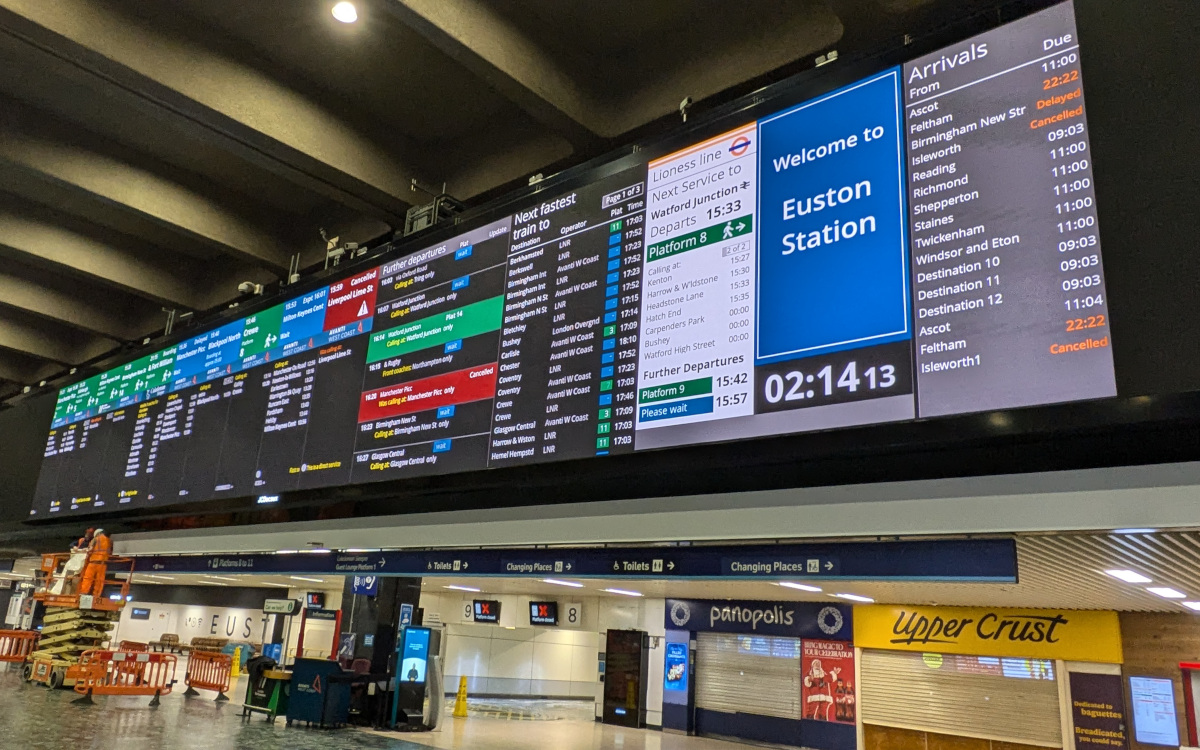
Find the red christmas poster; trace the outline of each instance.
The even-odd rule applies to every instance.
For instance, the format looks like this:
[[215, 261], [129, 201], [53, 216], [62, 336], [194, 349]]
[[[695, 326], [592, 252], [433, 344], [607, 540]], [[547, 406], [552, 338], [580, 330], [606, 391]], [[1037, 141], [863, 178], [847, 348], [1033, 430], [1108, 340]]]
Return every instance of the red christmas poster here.
[[802, 701], [804, 708], [804, 719], [854, 724], [856, 715], [856, 695], [854, 653], [852, 644], [835, 641], [803, 640], [802, 645]]

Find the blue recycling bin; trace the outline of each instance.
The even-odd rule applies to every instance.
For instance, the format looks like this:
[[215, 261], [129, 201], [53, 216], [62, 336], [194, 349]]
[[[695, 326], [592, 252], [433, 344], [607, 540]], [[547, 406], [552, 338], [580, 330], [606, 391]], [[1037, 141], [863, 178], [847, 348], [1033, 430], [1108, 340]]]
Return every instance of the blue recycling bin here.
[[344, 726], [349, 721], [350, 689], [349, 677], [337, 662], [324, 659], [298, 658], [292, 666], [289, 701], [286, 717], [288, 726], [297, 721], [315, 724], [323, 728]]

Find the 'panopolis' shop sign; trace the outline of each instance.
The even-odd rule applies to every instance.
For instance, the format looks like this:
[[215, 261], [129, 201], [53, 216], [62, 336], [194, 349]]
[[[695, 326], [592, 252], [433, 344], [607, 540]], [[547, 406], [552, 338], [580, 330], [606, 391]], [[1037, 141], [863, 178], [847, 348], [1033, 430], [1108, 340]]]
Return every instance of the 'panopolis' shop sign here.
[[849, 641], [853, 632], [851, 606], [811, 602], [666, 599], [665, 626], [668, 630], [708, 631]]
[[957, 654], [1122, 663], [1123, 659], [1118, 617], [1115, 612], [1029, 609], [1008, 609], [874, 605], [854, 607], [854, 645], [864, 648]]

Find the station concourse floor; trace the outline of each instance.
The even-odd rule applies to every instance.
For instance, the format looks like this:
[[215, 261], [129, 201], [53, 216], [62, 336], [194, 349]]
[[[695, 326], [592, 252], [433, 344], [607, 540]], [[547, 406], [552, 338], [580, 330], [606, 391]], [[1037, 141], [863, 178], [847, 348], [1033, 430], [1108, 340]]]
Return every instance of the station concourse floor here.
[[182, 690], [163, 697], [159, 708], [150, 708], [146, 697], [97, 697], [93, 706], [71, 705], [77, 694], [24, 683], [15, 665], [0, 665], [0, 747], [39, 750], [114, 748], [133, 750], [360, 750], [513, 750], [529, 748], [564, 750], [737, 750], [746, 746], [716, 740], [687, 737], [648, 730], [631, 730], [599, 724], [590, 718], [591, 705], [586, 703], [530, 701], [472, 701], [469, 719], [448, 718], [438, 732], [403, 734], [355, 729], [321, 730], [287, 726], [282, 717], [272, 725], [259, 715], [243, 721], [239, 704], [246, 688], [244, 677], [230, 692], [230, 702], [217, 704], [210, 693], [189, 700], [182, 697]]

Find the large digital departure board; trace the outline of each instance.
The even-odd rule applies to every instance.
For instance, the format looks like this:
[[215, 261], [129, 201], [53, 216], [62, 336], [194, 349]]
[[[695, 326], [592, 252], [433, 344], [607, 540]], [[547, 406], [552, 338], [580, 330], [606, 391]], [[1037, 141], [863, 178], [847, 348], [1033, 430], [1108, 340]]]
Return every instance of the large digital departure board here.
[[223, 497], [239, 497], [1114, 396], [1116, 391], [1077, 34], [1069, 1], [750, 122], [669, 153], [647, 151], [648, 159], [570, 190], [543, 190], [511, 210], [444, 242], [413, 251], [61, 390], [32, 513], [35, 517], [163, 506]]

